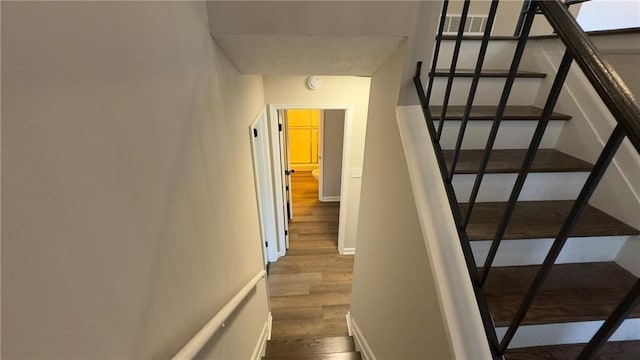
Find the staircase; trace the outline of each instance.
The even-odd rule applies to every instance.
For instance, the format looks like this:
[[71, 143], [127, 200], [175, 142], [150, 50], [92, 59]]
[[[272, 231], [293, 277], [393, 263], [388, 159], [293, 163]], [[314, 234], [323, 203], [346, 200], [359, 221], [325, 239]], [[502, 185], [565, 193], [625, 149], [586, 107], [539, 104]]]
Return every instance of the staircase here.
[[323, 360], [361, 360], [360, 353], [356, 351], [354, 341], [351, 336], [340, 336], [338, 337], [325, 337], [299, 338], [288, 340], [269, 340], [267, 344], [265, 355], [263, 359], [275, 360], [296, 359]]
[[[573, 208], [580, 201], [581, 191], [594, 168], [593, 164], [561, 151], [558, 140], [565, 125], [572, 121], [572, 114], [550, 113], [546, 130], [529, 168], [520, 194], [514, 198], [510, 219], [501, 236], [496, 235], [506, 212], [518, 174], [522, 172], [528, 150], [544, 110], [534, 102], [543, 91], [545, 97], [556, 74], [548, 74], [525, 68], [532, 59], [522, 59], [523, 66], [512, 68], [513, 86], [497, 132], [491, 135], [509, 74], [519, 38], [500, 37], [489, 40], [485, 63], [477, 79], [477, 91], [468, 115], [463, 141], [459, 138], [469, 95], [474, 88], [474, 75], [483, 37], [463, 37], [457, 51], [456, 38], [439, 35], [441, 43], [429, 75], [433, 87], [416, 85], [427, 101], [409, 110], [416, 116], [425, 114], [446, 186], [450, 185], [449, 197], [453, 212], [461, 214], [456, 220], [463, 244], [468, 241], [478, 272], [474, 282], [485, 298], [498, 342], [502, 342], [524, 301], [531, 301], [512, 338], [504, 344], [495, 344], [494, 356], [509, 359], [573, 359], [577, 358], [640, 359], [640, 309], [637, 292], [638, 278], [617, 263], [616, 259], [624, 244], [640, 232], [588, 202], [556, 258], [546, 267], [550, 270], [535, 295], [527, 297], [537, 275], [545, 270], [544, 263]], [[595, 353], [580, 354], [603, 324], [623, 301], [633, 296], [618, 328], [613, 328], [613, 337]], [[490, 136], [496, 136], [486, 166], [482, 163]], [[497, 236], [499, 245], [493, 255], [491, 247]], [[482, 176], [481, 185], [475, 189], [477, 177]], [[457, 64], [451, 74], [449, 70], [452, 64]], [[491, 330], [487, 332], [491, 344]]]

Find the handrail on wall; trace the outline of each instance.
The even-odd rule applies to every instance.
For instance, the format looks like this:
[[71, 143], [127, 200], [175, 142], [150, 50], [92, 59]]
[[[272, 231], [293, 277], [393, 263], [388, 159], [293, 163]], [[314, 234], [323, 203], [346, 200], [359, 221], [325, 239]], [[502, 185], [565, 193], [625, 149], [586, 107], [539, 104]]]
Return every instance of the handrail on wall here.
[[224, 323], [228, 318], [256, 285], [266, 274], [266, 270], [261, 270], [228, 302], [216, 313], [210, 321], [205, 324], [199, 332], [195, 334], [193, 338], [173, 357], [174, 360], [193, 359], [204, 346]]

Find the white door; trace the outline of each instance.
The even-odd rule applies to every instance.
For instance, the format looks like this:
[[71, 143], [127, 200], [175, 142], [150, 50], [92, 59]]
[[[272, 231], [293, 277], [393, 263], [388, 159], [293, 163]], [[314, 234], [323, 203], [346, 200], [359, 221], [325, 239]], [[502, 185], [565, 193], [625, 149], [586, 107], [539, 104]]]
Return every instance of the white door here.
[[264, 259], [266, 264], [268, 262], [273, 262], [278, 259], [277, 242], [277, 230], [275, 206], [275, 201], [271, 160], [269, 141], [269, 130], [266, 112], [262, 111], [258, 118], [250, 127], [250, 135], [253, 159], [254, 172], [262, 241]]
[[270, 112], [271, 115], [269, 120], [271, 153], [272, 157], [271, 159], [273, 167], [272, 169], [274, 185], [276, 226], [277, 234], [277, 244], [279, 256], [284, 256], [288, 247], [288, 226], [286, 189], [288, 188], [285, 181], [284, 172], [285, 168], [284, 163], [283, 138], [284, 126], [282, 122], [280, 111]]

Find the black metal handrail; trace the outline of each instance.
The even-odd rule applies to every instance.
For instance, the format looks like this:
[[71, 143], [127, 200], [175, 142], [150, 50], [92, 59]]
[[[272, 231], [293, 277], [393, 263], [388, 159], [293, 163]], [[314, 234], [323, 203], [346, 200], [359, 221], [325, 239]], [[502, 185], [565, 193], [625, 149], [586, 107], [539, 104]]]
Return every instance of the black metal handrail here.
[[[517, 25], [518, 41], [480, 164], [465, 214], [461, 212], [452, 182], [483, 65], [499, 0], [492, 0], [472, 82], [457, 138], [451, 167], [447, 167], [440, 143], [454, 75], [459, 55], [464, 25], [468, 11], [468, 0], [464, 6], [451, 64], [449, 70], [443, 105], [436, 130], [429, 106], [448, 6], [448, 0], [444, 0], [426, 96], [421, 79], [421, 64], [419, 62], [414, 80], [447, 194], [480, 311], [488, 341], [494, 358], [500, 358], [507, 350], [511, 341], [550, 272], [565, 243], [586, 207], [624, 138], [628, 138], [640, 154], [640, 109], [634, 97], [624, 83], [602, 57], [567, 10], [568, 5], [582, 0], [563, 2], [552, 0], [525, 1], [523, 15]], [[570, 69], [574, 61], [581, 69], [615, 119], [617, 123], [563, 224], [517, 312], [499, 344], [482, 289], [488, 276], [521, 192]], [[466, 229], [481, 186], [518, 69], [535, 15], [540, 13], [544, 15], [562, 40], [566, 48], [530, 144], [500, 222], [497, 228], [481, 273], [477, 269]], [[640, 286], [638, 281], [584, 349], [579, 358], [589, 359], [617, 328], [631, 310], [640, 300]]]

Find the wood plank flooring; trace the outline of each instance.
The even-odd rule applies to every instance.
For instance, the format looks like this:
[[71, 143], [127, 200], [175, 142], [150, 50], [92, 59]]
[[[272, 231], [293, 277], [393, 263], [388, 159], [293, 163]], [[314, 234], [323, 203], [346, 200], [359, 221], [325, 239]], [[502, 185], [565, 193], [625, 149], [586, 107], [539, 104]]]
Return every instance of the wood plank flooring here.
[[[268, 277], [273, 321], [271, 346], [277, 347], [279, 343], [315, 344], [317, 338], [348, 336], [346, 314], [349, 308], [353, 266], [353, 256], [342, 256], [338, 254], [337, 247], [339, 208], [339, 202], [323, 203], [318, 200], [318, 185], [309, 172], [297, 172], [292, 175], [293, 205], [293, 219], [289, 226], [290, 246], [286, 256], [271, 264]], [[337, 351], [348, 351], [341, 347], [336, 347]], [[340, 338], [333, 341], [340, 343]]]

